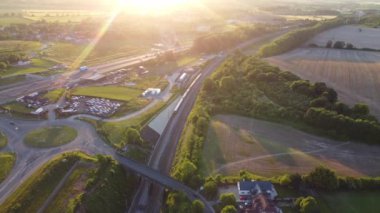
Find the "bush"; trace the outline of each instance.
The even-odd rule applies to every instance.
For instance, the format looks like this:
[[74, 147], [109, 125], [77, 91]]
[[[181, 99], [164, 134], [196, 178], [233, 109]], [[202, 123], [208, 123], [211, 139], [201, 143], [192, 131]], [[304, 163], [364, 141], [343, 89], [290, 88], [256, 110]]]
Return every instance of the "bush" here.
[[317, 202], [314, 197], [309, 196], [305, 198], [302, 198], [298, 201], [296, 202], [299, 202], [299, 209], [301, 213], [318, 213], [319, 211], [318, 203]]
[[204, 185], [204, 194], [207, 199], [214, 199], [217, 195], [218, 190], [217, 188], [217, 184], [212, 180], [207, 181]]
[[338, 49], [343, 49], [346, 45], [347, 44], [343, 41], [336, 41], [333, 46], [333, 48]]
[[335, 172], [332, 171], [324, 167], [320, 166], [313, 171], [308, 175], [306, 177], [306, 181], [308, 184], [314, 188], [323, 190], [330, 191], [334, 190], [338, 188], [338, 179], [335, 173]]
[[227, 206], [226, 206], [222, 209], [221, 213], [237, 213], [237, 209], [233, 206], [231, 205]]
[[200, 200], [194, 200], [192, 203], [191, 212], [194, 213], [203, 213], [204, 211], [205, 206], [204, 205]]
[[236, 199], [235, 194], [231, 193], [225, 193], [220, 196], [220, 199], [222, 207], [229, 206], [229, 205], [236, 206]]

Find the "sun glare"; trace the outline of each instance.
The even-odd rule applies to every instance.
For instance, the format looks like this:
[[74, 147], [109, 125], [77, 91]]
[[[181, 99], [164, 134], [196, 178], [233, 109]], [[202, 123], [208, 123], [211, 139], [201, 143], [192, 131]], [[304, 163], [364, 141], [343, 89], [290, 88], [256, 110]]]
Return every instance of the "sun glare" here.
[[132, 10], [136, 10], [142, 12], [160, 12], [178, 8], [190, 2], [192, 0], [119, 0], [119, 6], [126, 8], [124, 9]]

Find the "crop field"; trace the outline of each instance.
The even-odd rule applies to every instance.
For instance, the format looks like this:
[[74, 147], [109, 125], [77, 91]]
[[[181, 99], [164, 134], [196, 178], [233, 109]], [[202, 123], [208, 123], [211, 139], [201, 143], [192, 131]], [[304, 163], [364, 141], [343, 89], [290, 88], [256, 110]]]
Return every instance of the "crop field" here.
[[324, 165], [336, 171], [339, 175], [360, 176], [376, 176], [380, 175], [380, 147], [374, 147], [364, 144], [348, 142], [339, 142], [311, 135], [284, 125], [243, 117], [226, 115], [220, 115], [212, 119], [208, 134], [203, 150], [202, 161], [202, 170], [206, 175], [218, 172], [225, 174], [235, 174], [244, 169], [259, 175], [270, 177], [287, 173], [299, 173], [304, 174], [309, 172], [319, 165]]
[[302, 78], [314, 82], [319, 81], [327, 83], [331, 87], [335, 89], [338, 93], [340, 100], [351, 105], [360, 102], [367, 104], [370, 108], [372, 114], [380, 118], [380, 67], [380, 53], [374, 52], [343, 50], [316, 48], [300, 48], [285, 54], [267, 59], [270, 63], [277, 65], [284, 70], [288, 70], [296, 74]]
[[380, 43], [378, 42], [380, 39], [380, 29], [356, 25], [347, 25], [329, 30], [317, 35], [307, 43], [314, 43], [320, 46], [325, 46], [328, 40], [337, 41], [343, 41], [348, 43], [352, 43], [356, 47], [361, 48], [365, 48], [380, 49]]

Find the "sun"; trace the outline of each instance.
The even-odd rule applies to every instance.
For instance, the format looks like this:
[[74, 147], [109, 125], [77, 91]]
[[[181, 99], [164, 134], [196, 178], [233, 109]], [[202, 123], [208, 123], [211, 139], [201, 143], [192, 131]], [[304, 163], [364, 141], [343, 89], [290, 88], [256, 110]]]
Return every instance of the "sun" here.
[[152, 12], [157, 11], [155, 12], [165, 11], [177, 8], [182, 6], [191, 1], [192, 0], [118, 0], [119, 2], [119, 6], [123, 7], [126, 9], [131, 10], [135, 10], [143, 12]]

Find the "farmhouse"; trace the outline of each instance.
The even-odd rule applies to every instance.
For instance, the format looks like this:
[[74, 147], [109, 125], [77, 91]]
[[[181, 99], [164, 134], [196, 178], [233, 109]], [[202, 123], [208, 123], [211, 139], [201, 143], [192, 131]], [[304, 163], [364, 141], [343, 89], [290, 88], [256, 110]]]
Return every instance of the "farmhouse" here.
[[263, 181], [257, 181], [251, 180], [253, 181], [241, 181], [237, 183], [238, 190], [239, 196], [239, 203], [240, 203], [239, 207], [242, 211], [246, 212], [263, 213], [261, 212], [270, 213], [278, 213], [283, 212], [275, 204], [275, 199], [278, 194], [276, 190], [271, 182]]

